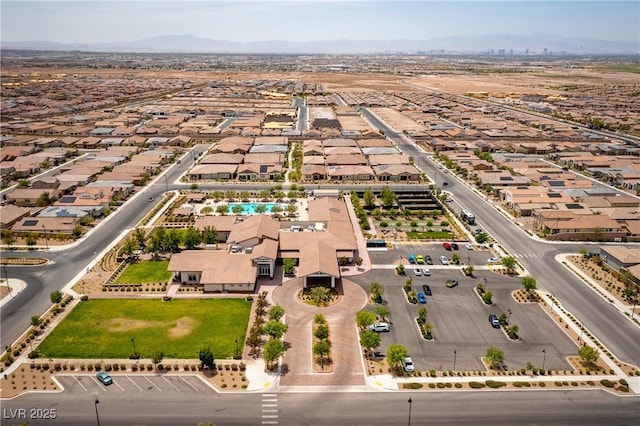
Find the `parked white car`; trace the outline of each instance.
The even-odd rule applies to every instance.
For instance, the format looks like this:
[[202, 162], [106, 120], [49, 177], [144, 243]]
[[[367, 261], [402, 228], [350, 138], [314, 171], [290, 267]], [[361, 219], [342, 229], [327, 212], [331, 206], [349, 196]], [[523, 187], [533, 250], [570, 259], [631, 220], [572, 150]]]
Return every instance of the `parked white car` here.
[[449, 261], [447, 257], [443, 255], [444, 256], [440, 256], [440, 260], [441, 264], [446, 265], [450, 264], [449, 263]]
[[403, 359], [403, 368], [405, 372], [413, 372], [414, 370], [414, 366], [411, 358], [409, 357], [407, 357]]
[[390, 330], [390, 326], [388, 323], [384, 322], [378, 322], [380, 323], [375, 323], [369, 326], [369, 330], [377, 332], [389, 332]]

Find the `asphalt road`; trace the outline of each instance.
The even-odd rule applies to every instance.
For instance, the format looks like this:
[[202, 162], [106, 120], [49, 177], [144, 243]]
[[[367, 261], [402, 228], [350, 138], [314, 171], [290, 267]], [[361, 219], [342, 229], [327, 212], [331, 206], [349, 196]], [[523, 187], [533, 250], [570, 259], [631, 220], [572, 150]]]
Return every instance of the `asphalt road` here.
[[[26, 420], [31, 426], [48, 425], [82, 426], [97, 424], [96, 407], [100, 426], [142, 425], [193, 426], [201, 422], [213, 422], [216, 426], [262, 424], [299, 425], [379, 425], [383, 426], [406, 424], [423, 425], [427, 424], [478, 425], [637, 425], [640, 417], [640, 405], [637, 398], [618, 398], [601, 391], [583, 391], [553, 390], [549, 391], [492, 391], [408, 392], [322, 392], [266, 394], [244, 393], [222, 395], [213, 393], [142, 392], [134, 398], [129, 394], [83, 394], [61, 393], [54, 398], [46, 394], [35, 394], [3, 402], [3, 425], [17, 425]], [[29, 415], [37, 416], [55, 407], [56, 420], [41, 420]], [[19, 418], [20, 409], [24, 409], [26, 418]]]
[[63, 287], [79, 273], [86, 269], [90, 262], [124, 230], [135, 226], [144, 215], [153, 208], [154, 204], [149, 202], [149, 197], [156, 199], [168, 189], [186, 186], [172, 184], [184, 171], [188, 169], [198, 153], [206, 150], [209, 145], [198, 145], [184, 157], [180, 164], [175, 164], [155, 183], [141, 190], [139, 195], [129, 200], [115, 212], [102, 224], [94, 229], [70, 248], [60, 251], [2, 251], [2, 257], [44, 257], [51, 261], [45, 266], [35, 267], [11, 266], [3, 267], [2, 275], [20, 279], [27, 283], [25, 290], [12, 300], [4, 305], [0, 313], [0, 322], [2, 326], [2, 334], [0, 340], [2, 347], [14, 342], [29, 326], [31, 316], [40, 315], [51, 306], [50, 293]]
[[386, 136], [397, 141], [400, 149], [406, 154], [414, 158], [415, 165], [425, 172], [429, 177], [434, 177], [438, 187], [446, 180], [448, 184], [446, 190], [452, 193], [457, 203], [474, 213], [478, 224], [487, 231], [510, 253], [526, 254], [534, 253], [537, 257], [521, 257], [517, 259], [537, 281], [538, 288], [550, 292], [590, 330], [602, 342], [621, 360], [636, 365], [640, 365], [640, 329], [611, 304], [578, 280], [562, 265], [554, 259], [555, 255], [562, 253], [577, 253], [583, 247], [597, 252], [602, 243], [553, 243], [535, 240], [527, 236], [523, 230], [496, 211], [493, 206], [474, 192], [452, 175], [443, 173], [428, 156], [405, 136], [394, 131], [364, 107], [360, 111], [373, 125], [384, 130]]

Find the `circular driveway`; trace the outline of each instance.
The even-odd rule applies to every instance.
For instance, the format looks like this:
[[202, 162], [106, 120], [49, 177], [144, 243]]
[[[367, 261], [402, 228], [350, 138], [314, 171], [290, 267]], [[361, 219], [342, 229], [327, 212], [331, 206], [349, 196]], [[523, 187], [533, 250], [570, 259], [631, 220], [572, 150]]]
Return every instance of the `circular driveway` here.
[[[288, 330], [283, 339], [290, 345], [283, 357], [283, 363], [286, 364], [285, 373], [280, 380], [281, 386], [298, 386], [321, 385], [327, 386], [346, 385], [365, 385], [365, 378], [357, 328], [355, 322], [355, 314], [367, 304], [367, 295], [363, 289], [351, 281], [343, 279], [336, 285], [336, 289], [341, 295], [340, 301], [330, 306], [318, 307], [306, 304], [298, 298], [298, 292], [302, 289], [303, 279], [298, 278], [286, 282], [281, 286], [274, 289], [272, 296], [273, 303], [278, 304], [285, 309], [285, 321], [288, 325]], [[333, 371], [317, 373], [313, 372], [312, 335], [313, 316], [319, 313], [323, 314], [329, 323], [333, 365]]]

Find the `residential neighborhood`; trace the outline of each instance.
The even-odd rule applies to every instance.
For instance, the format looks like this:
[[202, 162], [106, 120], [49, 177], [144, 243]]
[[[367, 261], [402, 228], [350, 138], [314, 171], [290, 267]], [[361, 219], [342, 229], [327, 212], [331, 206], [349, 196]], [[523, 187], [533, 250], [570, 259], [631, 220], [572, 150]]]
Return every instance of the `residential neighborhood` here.
[[[155, 404], [158, 393], [184, 399], [215, 392], [231, 398], [254, 394], [272, 400], [300, 390], [321, 389], [324, 394], [411, 395], [416, 401], [445, 391], [484, 397], [502, 386], [507, 399], [521, 391], [578, 390], [618, 399], [640, 393], [640, 356], [634, 344], [640, 322], [640, 143], [638, 83], [630, 72], [613, 72], [605, 60], [591, 67], [565, 57], [481, 58], [439, 58], [427, 54], [354, 56], [314, 55], [179, 55], [96, 53], [88, 68], [52, 52], [49, 67], [41, 66], [40, 54], [10, 55], [3, 57], [0, 145], [3, 343], [3, 401], [21, 401], [26, 393], [57, 401], [51, 390], [80, 399], [93, 391], [95, 412], [129, 393]], [[275, 421], [271, 411], [259, 415], [265, 425]]]

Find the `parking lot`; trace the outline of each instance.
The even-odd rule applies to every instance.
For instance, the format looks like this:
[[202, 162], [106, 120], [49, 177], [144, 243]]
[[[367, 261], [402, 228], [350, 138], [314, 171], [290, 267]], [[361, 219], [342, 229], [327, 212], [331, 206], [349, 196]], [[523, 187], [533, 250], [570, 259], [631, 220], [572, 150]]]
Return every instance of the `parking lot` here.
[[[383, 251], [370, 251], [369, 256], [373, 265], [398, 263], [402, 259], [406, 267], [408, 267], [409, 254], [420, 255], [430, 255], [433, 261], [433, 266], [438, 267], [442, 265], [439, 259], [443, 255], [450, 259], [455, 252], [460, 256], [460, 263], [466, 265], [468, 264], [480, 266], [485, 266], [488, 259], [495, 255], [489, 250], [474, 244], [474, 250], [468, 250], [463, 246], [467, 241], [458, 242], [459, 249], [449, 251], [444, 248], [441, 242], [427, 243], [397, 244], [393, 250]], [[431, 266], [424, 264], [427, 267]]]
[[97, 380], [95, 374], [87, 373], [79, 374], [58, 374], [54, 376], [61, 384], [66, 392], [80, 393], [85, 392], [93, 394], [102, 392], [107, 393], [158, 392], [183, 392], [187, 393], [206, 392], [213, 392], [212, 388], [199, 377], [194, 375], [167, 375], [145, 374], [111, 374], [113, 381], [112, 385], [105, 386]]
[[[441, 254], [448, 253], [440, 244], [402, 245], [401, 253], [431, 254], [435, 264], [430, 270], [431, 276], [416, 276], [409, 270], [406, 276], [398, 276], [393, 269], [375, 269], [355, 280], [366, 290], [372, 281], [378, 281], [385, 286], [384, 298], [390, 311], [391, 332], [381, 333], [383, 343], [377, 350], [384, 353], [391, 343], [399, 343], [406, 346], [417, 370], [446, 370], [453, 369], [460, 370], [485, 370], [481, 360], [489, 346], [496, 346], [504, 350], [507, 369], [521, 369], [529, 362], [540, 368], [563, 370], [571, 368], [564, 357], [577, 354], [577, 348], [558, 326], [535, 304], [519, 304], [510, 296], [512, 291], [521, 288], [521, 278], [504, 276], [485, 270], [476, 270], [473, 277], [465, 277], [457, 267], [438, 267], [438, 259]], [[490, 314], [499, 315], [504, 312], [509, 315], [510, 323], [518, 325], [520, 341], [511, 341], [502, 330], [491, 326], [488, 319]], [[425, 304], [411, 304], [406, 299], [403, 286], [408, 277], [412, 278], [414, 291], [422, 292], [422, 284], [429, 284], [432, 292]], [[419, 307], [427, 308], [427, 321], [433, 324], [434, 341], [424, 340], [416, 322]], [[388, 263], [392, 259], [399, 259], [398, 251], [390, 250], [386, 252], [371, 252], [373, 263]], [[493, 305], [485, 305], [473, 287], [482, 282], [493, 294]], [[469, 251], [469, 256], [483, 262], [490, 256], [489, 251]], [[452, 288], [444, 287], [447, 279], [457, 279], [460, 285]], [[459, 250], [461, 255], [468, 250]]]

